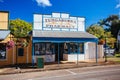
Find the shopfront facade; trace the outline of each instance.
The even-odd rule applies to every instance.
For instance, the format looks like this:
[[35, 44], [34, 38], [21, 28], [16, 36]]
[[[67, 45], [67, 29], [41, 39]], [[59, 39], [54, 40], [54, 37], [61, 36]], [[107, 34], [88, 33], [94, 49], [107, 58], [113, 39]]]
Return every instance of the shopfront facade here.
[[[32, 43], [32, 59], [33, 63], [35, 63], [37, 62], [37, 58], [40, 57], [44, 58], [44, 62], [54, 62], [58, 61], [58, 63], [61, 61], [85, 61], [83, 60], [87, 59], [87, 54], [91, 54], [94, 52], [95, 53], [96, 63], [97, 61], [97, 45], [98, 39], [94, 36], [90, 34], [85, 31], [85, 18], [83, 17], [73, 17], [66, 13], [53, 13], [50, 15], [34, 14], [33, 17], [34, 21], [33, 22], [33, 26]], [[90, 47], [88, 44], [90, 43], [94, 43], [94, 48], [92, 45], [93, 50], [88, 52], [88, 48]]]

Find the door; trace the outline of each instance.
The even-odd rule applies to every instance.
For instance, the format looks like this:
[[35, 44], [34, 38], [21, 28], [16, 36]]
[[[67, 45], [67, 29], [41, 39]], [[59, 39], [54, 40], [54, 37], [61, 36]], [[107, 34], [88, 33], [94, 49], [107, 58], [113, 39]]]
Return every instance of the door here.
[[63, 60], [64, 47], [64, 43], [59, 43], [59, 47], [57, 42], [56, 44], [55, 42], [55, 61], [58, 61], [58, 53], [59, 55], [59, 59], [60, 61]]

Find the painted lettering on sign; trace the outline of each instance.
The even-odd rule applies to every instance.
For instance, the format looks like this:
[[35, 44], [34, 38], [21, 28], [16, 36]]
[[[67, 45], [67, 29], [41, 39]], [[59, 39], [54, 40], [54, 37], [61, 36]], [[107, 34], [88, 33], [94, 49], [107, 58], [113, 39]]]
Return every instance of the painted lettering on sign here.
[[77, 28], [77, 20], [73, 19], [69, 19], [57, 18], [44, 18], [44, 27], [53, 28]]

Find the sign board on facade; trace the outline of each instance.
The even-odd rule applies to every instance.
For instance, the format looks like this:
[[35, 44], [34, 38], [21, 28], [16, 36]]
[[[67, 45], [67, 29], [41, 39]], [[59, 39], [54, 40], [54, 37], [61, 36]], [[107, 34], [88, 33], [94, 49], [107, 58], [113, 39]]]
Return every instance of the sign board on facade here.
[[85, 22], [85, 18], [77, 17], [72, 17], [68, 15], [70, 14], [62, 13], [52, 13], [52, 15], [48, 15], [34, 14], [34, 23], [33, 30], [53, 30], [68, 31], [85, 31], [85, 27], [84, 22]]
[[44, 27], [53, 28], [77, 28], [77, 20], [71, 19], [57, 18], [44, 18]]

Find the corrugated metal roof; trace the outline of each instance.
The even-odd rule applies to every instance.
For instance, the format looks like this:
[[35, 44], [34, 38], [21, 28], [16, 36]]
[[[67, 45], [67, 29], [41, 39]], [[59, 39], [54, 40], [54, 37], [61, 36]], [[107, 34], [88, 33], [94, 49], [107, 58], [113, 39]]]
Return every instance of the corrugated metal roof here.
[[93, 35], [86, 32], [78, 31], [79, 32], [73, 31], [45, 31], [33, 30], [33, 37], [49, 37], [56, 38], [54, 37], [61, 38], [98, 38]]
[[10, 31], [8, 30], [0, 30], [0, 40], [4, 40], [10, 33]]

